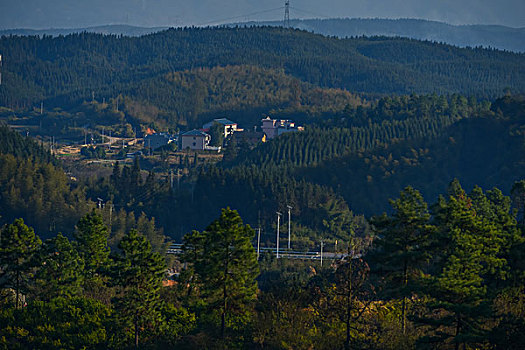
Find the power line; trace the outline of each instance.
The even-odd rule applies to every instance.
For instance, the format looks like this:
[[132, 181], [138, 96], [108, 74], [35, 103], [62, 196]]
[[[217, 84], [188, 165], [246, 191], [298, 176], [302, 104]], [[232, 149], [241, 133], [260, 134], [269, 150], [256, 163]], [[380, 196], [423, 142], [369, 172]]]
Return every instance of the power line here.
[[240, 18], [253, 16], [283, 9], [282, 5], [281, 7], [265, 10], [250, 13], [231, 17], [228, 18], [218, 19], [211, 21], [195, 25], [198, 26], [204, 26], [214, 24], [219, 24], [222, 22], [228, 21]]
[[304, 10], [294, 7], [291, 6], [289, 7], [296, 11], [311, 15], [323, 18], [333, 18], [333, 16], [328, 16], [318, 13], [313, 12], [306, 10]]

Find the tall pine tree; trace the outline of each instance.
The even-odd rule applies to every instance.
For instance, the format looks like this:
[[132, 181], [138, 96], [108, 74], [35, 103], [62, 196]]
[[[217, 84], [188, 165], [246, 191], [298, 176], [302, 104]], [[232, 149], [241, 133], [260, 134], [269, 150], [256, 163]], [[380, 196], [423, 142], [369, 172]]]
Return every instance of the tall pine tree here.
[[4, 227], [0, 233], [0, 288], [12, 288], [15, 292], [15, 305], [17, 309], [23, 306], [22, 299], [28, 293], [34, 271], [34, 255], [38, 250], [42, 242], [32, 229], [25, 225], [23, 219], [16, 219], [13, 223]]
[[[197, 278], [201, 285], [202, 295], [207, 303], [210, 311], [218, 311], [220, 318], [220, 335], [224, 338], [227, 325], [235, 322], [234, 316], [244, 318], [249, 316], [251, 304], [255, 299], [257, 288], [256, 278], [259, 272], [255, 251], [251, 241], [254, 236], [254, 230], [248, 225], [244, 225], [237, 211], [228, 208], [222, 210], [220, 217], [214, 221], [201, 233], [195, 231], [185, 236], [187, 262], [192, 263]], [[201, 245], [193, 248], [192, 245]]]
[[407, 300], [412, 292], [410, 284], [420, 274], [423, 264], [431, 258], [429, 248], [432, 241], [432, 235], [435, 229], [429, 222], [430, 218], [426, 203], [419, 191], [407, 186], [400, 194], [398, 199], [389, 201], [394, 211], [391, 217], [386, 215], [375, 217], [372, 221], [377, 238], [374, 243], [376, 249], [369, 254], [369, 258], [374, 264], [376, 271], [385, 278], [386, 286], [390, 296], [402, 298], [401, 310], [401, 326], [403, 334], [406, 334], [407, 310]]
[[153, 252], [150, 244], [145, 237], [141, 235], [135, 230], [131, 231], [125, 235], [119, 245], [121, 253], [115, 257], [115, 263], [113, 269], [113, 279], [120, 290], [119, 296], [114, 299], [119, 318], [127, 325], [134, 335], [134, 344], [138, 348], [141, 331], [146, 328], [155, 329], [162, 320], [160, 309], [160, 289], [162, 285], [162, 280], [166, 270], [166, 263], [160, 254]]

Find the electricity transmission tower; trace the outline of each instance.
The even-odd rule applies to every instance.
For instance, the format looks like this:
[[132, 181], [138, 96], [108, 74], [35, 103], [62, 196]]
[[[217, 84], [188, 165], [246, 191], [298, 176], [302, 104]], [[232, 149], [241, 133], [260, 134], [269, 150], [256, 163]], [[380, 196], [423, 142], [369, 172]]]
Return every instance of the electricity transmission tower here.
[[290, 26], [290, 13], [289, 15], [290, 2], [291, 1], [287, 0], [285, 2], [285, 11], [283, 24], [284, 28], [289, 28]]

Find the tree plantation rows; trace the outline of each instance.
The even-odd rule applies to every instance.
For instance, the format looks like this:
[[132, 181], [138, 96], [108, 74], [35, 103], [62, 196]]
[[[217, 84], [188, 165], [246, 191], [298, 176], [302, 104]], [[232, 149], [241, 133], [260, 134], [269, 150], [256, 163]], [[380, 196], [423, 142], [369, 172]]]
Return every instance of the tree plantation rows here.
[[[75, 222], [103, 199], [106, 224], [113, 218], [131, 211], [136, 219], [145, 213], [168, 236], [180, 241], [184, 233], [194, 228], [203, 229], [221, 208], [229, 206], [238, 210], [243, 218], [254, 226], [261, 226], [266, 233], [273, 231], [276, 211], [292, 206], [295, 239], [310, 247], [314, 245], [320, 233], [336, 239], [345, 237], [346, 227], [351, 221], [360, 222], [360, 231], [367, 230], [359, 214], [371, 215], [388, 209], [387, 201], [408, 185], [416, 185], [428, 199], [434, 200], [444, 191], [451, 178], [459, 178], [469, 189], [478, 184], [485, 187], [498, 186], [508, 194], [511, 186], [525, 171], [523, 167], [523, 100], [520, 96], [506, 97], [495, 101], [491, 104], [474, 102], [460, 96], [414, 96], [382, 99], [368, 107], [349, 108], [341, 118], [328, 119], [311, 124], [304, 132], [287, 134], [251, 150], [246, 145], [231, 143], [225, 153], [223, 162], [216, 165], [199, 161], [196, 155], [179, 159], [179, 167], [189, 170], [171, 187], [168, 179], [159, 177], [154, 171], [144, 172], [140, 165], [147, 165], [146, 160], [136, 159], [132, 166], [115, 164], [111, 175], [71, 180], [56, 166], [5, 155], [1, 156], [5, 166], [1, 169], [3, 224], [23, 216], [41, 235], [72, 231]], [[16, 139], [21, 144], [11, 151], [19, 155], [25, 149], [20, 136], [11, 136], [2, 140]], [[41, 214], [29, 215], [37, 206]]]
[[108, 247], [109, 231], [98, 211], [93, 211], [80, 219], [71, 240], [60, 234], [43, 242], [20, 218], [2, 228], [0, 239], [0, 286], [2, 295], [0, 317], [0, 346], [7, 349], [104, 348], [119, 349], [133, 346], [156, 349], [173, 348], [243, 348], [396, 349], [403, 348], [448, 349], [518, 349], [525, 339], [525, 311], [523, 307], [525, 276], [523, 257], [525, 242], [524, 226], [525, 180], [513, 185], [513, 202], [496, 189], [485, 192], [477, 186], [468, 195], [456, 179], [430, 210], [419, 191], [407, 186], [390, 204], [392, 213], [371, 217], [371, 235], [359, 238], [350, 224], [347, 237], [341, 244], [348, 254], [345, 259], [321, 266], [316, 262], [289, 261], [264, 254], [258, 262], [253, 244], [255, 233], [234, 210], [226, 209], [202, 231], [193, 231], [185, 235], [179, 270], [171, 282], [167, 280], [165, 258], [152, 250], [151, 245], [141, 232], [131, 229], [120, 238], [117, 249]]
[[[139, 37], [82, 33], [63, 36], [1, 36], [0, 135], [0, 349], [418, 349], [491, 350], [523, 348], [525, 328], [525, 55], [481, 48], [463, 48], [399, 38], [334, 38], [290, 28], [175, 28]], [[182, 150], [172, 137], [218, 118], [229, 118], [247, 132], [227, 136], [221, 123], [210, 124], [213, 150]], [[291, 249], [302, 253], [323, 251], [330, 256], [343, 256], [342, 260], [295, 260], [275, 257], [270, 250], [285, 241], [289, 232]], [[259, 125], [264, 117], [288, 119], [303, 127], [263, 142]], [[181, 254], [166, 254], [171, 243], [182, 243]], [[154, 150], [155, 137], [162, 146]]]
[[348, 106], [343, 113], [337, 114], [330, 119], [315, 119], [314, 126], [301, 133], [293, 133], [284, 135], [271, 142], [259, 146], [259, 148], [240, 158], [240, 163], [255, 164], [262, 166], [268, 164], [299, 166], [314, 166], [325, 160], [349, 154], [370, 150], [382, 145], [386, 145], [405, 140], [432, 139], [444, 133], [449, 126], [462, 119], [472, 117], [481, 116], [490, 112], [489, 108], [490, 104], [471, 101], [460, 95], [453, 95], [449, 97], [433, 95], [389, 97], [381, 99], [373, 104], [368, 108], [361, 106], [353, 108]]
[[[165, 84], [154, 85], [146, 81], [171, 73], [174, 79], [185, 70], [232, 65], [248, 65], [280, 70], [300, 80], [317, 86], [344, 89], [349, 91], [375, 94], [446, 93], [461, 93], [480, 97], [493, 98], [506, 88], [519, 92], [523, 91], [523, 55], [486, 49], [464, 49], [441, 44], [404, 39], [377, 38], [351, 38], [345, 39], [329, 38], [301, 31], [278, 28], [255, 28], [195, 28], [173, 29], [136, 38], [83, 33], [54, 37], [31, 37], [5, 36], [0, 39], [0, 50], [4, 59], [4, 80], [0, 88], [0, 104], [10, 108], [24, 108], [36, 106], [43, 100], [52, 107], [64, 107], [91, 99], [93, 91], [98, 100], [115, 98], [120, 94], [149, 94], [155, 104], [167, 92], [161, 91]], [[205, 102], [197, 92], [195, 101], [188, 108], [195, 109]], [[148, 92], [135, 92], [141, 81]], [[187, 119], [191, 116], [186, 108], [179, 111]], [[196, 93], [199, 89], [199, 84], [192, 86]]]

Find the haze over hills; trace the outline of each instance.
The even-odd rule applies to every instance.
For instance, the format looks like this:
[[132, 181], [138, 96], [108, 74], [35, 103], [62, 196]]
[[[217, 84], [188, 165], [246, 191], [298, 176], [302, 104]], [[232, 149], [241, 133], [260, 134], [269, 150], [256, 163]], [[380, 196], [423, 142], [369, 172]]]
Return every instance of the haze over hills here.
[[[361, 38], [347, 39], [329, 38], [302, 31], [267, 28], [199, 28], [173, 29], [151, 35], [135, 38], [82, 34], [53, 38], [21, 37], [1, 37], [0, 50], [3, 55], [3, 84], [0, 90], [0, 102], [9, 107], [30, 107], [43, 101], [50, 106], [67, 105], [92, 98], [93, 91], [100, 98], [114, 98], [121, 93], [129, 93], [137, 82], [163, 76], [168, 73], [190, 69], [230, 65], [248, 65], [279, 69], [302, 81], [322, 87], [343, 89], [358, 93], [383, 94], [440, 93], [460, 93], [489, 98], [500, 96], [507, 87], [513, 92], [525, 92], [524, 54], [478, 49], [463, 49], [445, 45], [399, 38]], [[147, 93], [167, 93], [158, 89], [159, 84], [153, 84]], [[196, 92], [202, 90], [197, 86], [193, 86]], [[202, 94], [193, 94], [200, 99]], [[197, 107], [201, 102], [195, 101]]]
[[[368, 36], [404, 37], [414, 39], [441, 42], [462, 47], [475, 47], [480, 46], [525, 53], [525, 28], [514, 28], [496, 25], [453, 25], [441, 22], [416, 19], [365, 19], [347, 18], [345, 19], [311, 19], [291, 20], [289, 25], [295, 28], [329, 36], [345, 37]], [[267, 25], [278, 26], [283, 24], [279, 21], [270, 22], [252, 23], [256, 25]]]
[[[329, 19], [295, 19], [290, 21], [291, 27], [328, 36], [346, 37], [365, 36], [369, 37], [374, 36], [400, 37], [444, 43], [461, 47], [479, 47], [492, 48], [517, 52], [525, 52], [525, 28], [515, 28], [498, 25], [453, 25], [441, 22], [417, 19], [387, 19], [375, 18], [371, 19], [345, 18], [333, 18]], [[144, 27], [125, 25], [106, 25], [102, 26], [75, 28], [53, 28], [36, 30], [32, 29], [12, 29], [0, 30], [0, 35], [49, 35], [56, 36], [84, 32], [132, 36], [146, 35], [164, 30], [169, 27]], [[282, 21], [265, 21], [261, 22], [246, 22], [231, 24], [226, 26], [282, 26]]]
[[6, 35], [30, 36], [34, 35], [38, 36], [47, 35], [56, 36], [63, 35], [63, 36], [74, 33], [80, 33], [84, 32], [111, 35], [140, 36], [158, 32], [166, 29], [169, 27], [142, 27], [127, 25], [106, 25], [104, 26], [99, 26], [79, 28], [59, 28], [37, 29], [31, 29], [25, 28], [0, 30], [0, 36]]
[[[145, 27], [172, 26], [192, 26], [225, 24], [235, 21], [265, 21], [283, 19], [285, 0], [250, 1], [246, 0], [226, 0], [219, 2], [210, 0], [183, 1], [179, 0], [28, 0], [8, 1], [4, 0], [0, 4], [0, 29], [19, 28], [30, 28], [34, 29], [88, 27], [119, 23]], [[525, 3], [521, 0], [459, 0], [334, 0], [290, 0], [290, 18], [330, 18], [341, 17], [364, 18], [417, 18], [433, 20], [456, 24], [493, 24], [520, 27], [525, 27]]]

